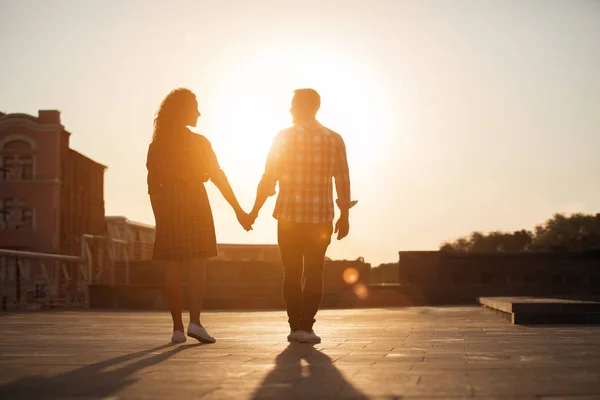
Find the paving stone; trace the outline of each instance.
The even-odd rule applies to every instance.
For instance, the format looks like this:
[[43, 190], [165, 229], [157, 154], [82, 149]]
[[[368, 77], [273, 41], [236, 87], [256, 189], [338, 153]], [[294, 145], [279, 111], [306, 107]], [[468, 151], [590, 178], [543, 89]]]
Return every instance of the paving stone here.
[[214, 399], [272, 398], [291, 399], [452, 399], [581, 400], [600, 399], [600, 326], [515, 326], [480, 307], [425, 307], [420, 308], [353, 310], [323, 310], [318, 314], [315, 329], [323, 338], [322, 343], [314, 346], [286, 343], [286, 316], [284, 312], [203, 312], [203, 324], [219, 339], [215, 345], [203, 345], [190, 341], [181, 345], [169, 345], [171, 325], [168, 313], [81, 311], [2, 314], [0, 320], [0, 399], [172, 399], [191, 398]]

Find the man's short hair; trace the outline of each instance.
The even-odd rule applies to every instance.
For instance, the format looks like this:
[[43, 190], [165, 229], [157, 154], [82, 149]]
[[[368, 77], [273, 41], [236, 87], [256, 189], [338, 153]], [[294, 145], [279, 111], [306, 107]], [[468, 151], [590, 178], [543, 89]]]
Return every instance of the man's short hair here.
[[320, 96], [315, 89], [305, 88], [303, 89], [298, 89], [294, 91], [294, 95], [292, 100], [292, 104], [294, 108], [307, 112], [311, 112], [316, 114], [320, 107], [321, 101]]

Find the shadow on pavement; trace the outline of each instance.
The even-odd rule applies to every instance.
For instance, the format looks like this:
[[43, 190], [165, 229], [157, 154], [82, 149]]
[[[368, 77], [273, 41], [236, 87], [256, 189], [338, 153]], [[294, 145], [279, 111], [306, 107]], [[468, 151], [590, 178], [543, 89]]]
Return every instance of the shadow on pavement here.
[[342, 394], [344, 398], [359, 399], [367, 399], [368, 397], [352, 386], [334, 365], [330, 357], [310, 345], [298, 344], [290, 344], [285, 350], [276, 357], [276, 366], [265, 378], [253, 395], [253, 399], [260, 398], [288, 399], [301, 397], [319, 399], [330, 398]]
[[[164, 345], [110, 359], [75, 369], [71, 371], [52, 376], [28, 376], [0, 386], [0, 399], [43, 398], [47, 399], [86, 396], [84, 397], [103, 398], [113, 395], [129, 385], [135, 383], [137, 379], [131, 375], [140, 370], [162, 362], [186, 349], [201, 346], [201, 343], [177, 346], [170, 344]], [[117, 368], [114, 366], [140, 358], [135, 362], [123, 365]], [[148, 357], [143, 357], [156, 352], [161, 352]], [[163, 352], [159, 351], [172, 348]]]

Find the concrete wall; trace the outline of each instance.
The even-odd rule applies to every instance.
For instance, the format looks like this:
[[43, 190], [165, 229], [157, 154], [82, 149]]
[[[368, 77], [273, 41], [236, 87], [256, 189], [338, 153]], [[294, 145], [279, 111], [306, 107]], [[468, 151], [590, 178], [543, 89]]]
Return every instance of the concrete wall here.
[[572, 253], [535, 253], [531, 252], [507, 253], [460, 253], [431, 251], [433, 252], [399, 252], [399, 275], [398, 280], [406, 302], [411, 305], [473, 303], [479, 296], [517, 296], [585, 295], [600, 293], [600, 252]]
[[[282, 269], [279, 263], [253, 261], [246, 262], [212, 261], [207, 268], [207, 283], [204, 307], [210, 309], [284, 309], [281, 286], [282, 278]], [[122, 265], [117, 266], [115, 286], [107, 285], [93, 285], [90, 289], [91, 307], [97, 308], [162, 309], [166, 308], [163, 286], [164, 280], [163, 263], [145, 262], [135, 262], [130, 264], [130, 285], [124, 285], [124, 269]], [[353, 290], [354, 286], [345, 282], [343, 278], [343, 271], [350, 267], [355, 268], [361, 276], [368, 276], [369, 264], [350, 261], [332, 261], [326, 263], [324, 275], [325, 284], [323, 305], [327, 307], [353, 307], [358, 299]], [[183, 283], [186, 287], [185, 270]]]
[[[600, 294], [600, 254], [591, 252], [579, 254], [514, 253], [467, 254], [435, 252], [401, 252], [398, 267], [398, 284], [367, 284], [372, 281], [370, 265], [356, 261], [330, 261], [325, 266], [325, 290], [322, 308], [389, 307], [454, 304], [474, 304], [479, 296], [580, 296]], [[279, 263], [257, 262], [233, 262], [213, 261], [208, 268], [205, 307], [209, 309], [284, 309], [281, 291], [282, 270]], [[165, 309], [163, 290], [163, 271], [161, 263], [132, 263], [130, 275], [131, 286], [124, 286], [124, 268], [117, 268], [117, 286], [97, 285], [91, 288], [92, 307], [103, 308]], [[360, 277], [356, 283], [346, 283], [343, 278], [343, 271], [350, 267], [357, 268]]]

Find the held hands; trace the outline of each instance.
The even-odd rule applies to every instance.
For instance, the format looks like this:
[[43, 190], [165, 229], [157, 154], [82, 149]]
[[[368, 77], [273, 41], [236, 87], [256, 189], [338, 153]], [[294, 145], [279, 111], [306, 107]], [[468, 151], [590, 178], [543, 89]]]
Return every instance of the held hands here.
[[[258, 216], [255, 210], [248, 214], [241, 209], [239, 209], [236, 213], [237, 218], [241, 226], [247, 231], [252, 230], [252, 226]], [[334, 232], [338, 234], [337, 240], [341, 240], [346, 237], [349, 233], [349, 219], [347, 215], [342, 215], [335, 224], [335, 228]]]
[[248, 231], [252, 230], [252, 226], [254, 222], [254, 219], [247, 213], [240, 209], [236, 212], [236, 216], [241, 226], [247, 231]]
[[257, 218], [258, 216], [258, 212], [255, 208], [249, 213], [247, 213], [240, 208], [239, 207], [236, 211], [236, 216], [241, 226], [247, 231], [252, 230], [252, 226]]

